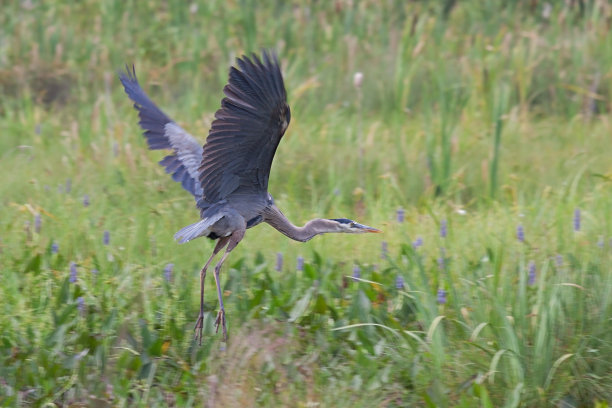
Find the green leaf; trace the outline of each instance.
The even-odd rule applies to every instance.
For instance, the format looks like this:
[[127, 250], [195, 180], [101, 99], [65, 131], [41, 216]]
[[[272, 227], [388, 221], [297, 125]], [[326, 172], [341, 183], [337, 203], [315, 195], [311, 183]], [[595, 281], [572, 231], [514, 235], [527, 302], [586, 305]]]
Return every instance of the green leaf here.
[[320, 293], [318, 294], [317, 294], [313, 310], [316, 313], [322, 314], [326, 313], [327, 309], [327, 303], [324, 296]]
[[41, 255], [39, 254], [35, 254], [29, 261], [24, 270], [25, 273], [30, 272], [35, 272], [39, 273], [40, 272], [41, 260]]
[[369, 298], [367, 296], [361, 289], [358, 293], [357, 297], [356, 302], [357, 305], [359, 310], [364, 313], [367, 314], [371, 311], [371, 302]]
[[304, 276], [312, 280], [316, 279], [317, 276], [317, 272], [314, 266], [310, 264], [305, 264], [304, 267]]
[[294, 322], [303, 315], [306, 310], [311, 299], [314, 288], [310, 287], [306, 292], [302, 298], [296, 302], [290, 313], [289, 322]]
[[483, 384], [475, 383], [474, 382], [473, 387], [475, 394], [480, 396], [481, 404], [482, 408], [493, 408], [493, 405], [491, 401], [490, 397], [486, 388]]
[[520, 406], [521, 398], [522, 391], [524, 387], [524, 385], [521, 381], [521, 383], [517, 384], [515, 388], [513, 390], [511, 395], [509, 399], [505, 405], [506, 408], [516, 408]]

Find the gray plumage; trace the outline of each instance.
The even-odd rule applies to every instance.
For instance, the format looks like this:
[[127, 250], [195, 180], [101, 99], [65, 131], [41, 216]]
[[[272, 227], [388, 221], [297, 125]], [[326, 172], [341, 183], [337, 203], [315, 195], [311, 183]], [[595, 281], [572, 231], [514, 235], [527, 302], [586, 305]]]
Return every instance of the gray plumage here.
[[167, 173], [172, 175], [173, 180], [178, 182], [198, 200], [202, 198], [202, 190], [199, 180], [198, 168], [201, 162], [203, 149], [200, 143], [163, 113], [150, 99], [140, 86], [136, 77], [134, 67], [130, 71], [128, 67], [125, 73], [120, 73], [120, 79], [128, 96], [134, 101], [134, 107], [138, 110], [140, 119], [139, 124], [144, 131], [144, 135], [150, 149], [155, 150], [165, 149], [175, 151], [161, 160], [160, 164], [165, 167]]
[[267, 195], [268, 179], [274, 154], [279, 143], [290, 121], [290, 113], [279, 65], [277, 60], [264, 53], [263, 63], [257, 57], [237, 59], [239, 70], [234, 67], [230, 68], [229, 83], [224, 89], [226, 97], [222, 100], [221, 107], [216, 113], [203, 151], [202, 164], [200, 168], [200, 180], [204, 193], [204, 202], [214, 203], [232, 196], [250, 194], [258, 197]]
[[139, 113], [141, 126], [150, 149], [165, 149], [173, 151], [160, 162], [171, 176], [193, 195], [200, 210], [200, 221], [183, 228], [174, 235], [182, 243], [204, 236], [217, 240], [213, 253], [201, 271], [200, 312], [195, 329], [201, 344], [204, 312], [203, 292], [206, 270], [217, 253], [226, 248], [222, 257], [215, 267], [215, 278], [220, 309], [215, 322], [217, 331], [222, 325], [224, 341], [227, 337], [224, 306], [219, 277], [221, 267], [228, 255], [242, 239], [247, 229], [266, 222], [288, 237], [303, 242], [319, 234], [334, 232], [357, 233], [381, 231], [346, 219], [313, 219], [301, 227], [294, 226], [276, 206], [268, 190], [269, 174], [276, 149], [289, 124], [291, 115], [278, 59], [274, 54], [264, 52], [261, 60], [255, 55], [237, 59], [237, 67], [230, 67], [228, 84], [224, 88], [225, 95], [217, 112], [204, 147], [158, 108], [140, 87], [133, 69], [120, 74], [120, 80]]

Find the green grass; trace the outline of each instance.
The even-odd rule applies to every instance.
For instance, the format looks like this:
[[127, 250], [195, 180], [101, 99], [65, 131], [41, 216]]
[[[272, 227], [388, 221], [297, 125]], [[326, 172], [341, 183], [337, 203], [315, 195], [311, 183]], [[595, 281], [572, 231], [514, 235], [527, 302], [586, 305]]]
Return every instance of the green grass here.
[[[4, 5], [0, 18], [0, 161], [2, 169], [0, 200], [0, 406], [247, 406], [606, 407], [612, 405], [612, 249], [610, 135], [612, 36], [609, 29], [612, 10], [604, 0], [577, 3], [520, 1], [404, 2], [258, 2], [245, 0], [188, 6], [181, 2], [23, 2]], [[303, 244], [290, 241], [267, 225], [251, 229], [222, 272], [230, 339], [225, 347], [212, 328], [218, 305], [212, 279], [206, 283], [205, 340], [200, 348], [192, 340], [199, 303], [198, 272], [214, 245], [206, 239], [180, 246], [172, 240], [173, 233], [198, 218], [191, 198], [156, 163], [164, 154], [148, 151], [137, 124], [137, 116], [116, 78], [116, 70], [133, 62], [143, 86], [163, 110], [203, 141], [219, 103], [230, 63], [239, 54], [274, 47], [282, 60], [293, 119], [273, 165], [270, 190], [280, 208], [298, 225], [313, 217], [348, 217], [385, 230], [381, 235], [327, 235]], [[361, 89], [352, 85], [355, 71], [365, 74]], [[296, 271], [297, 256], [305, 257], [304, 271]], [[405, 222], [396, 221], [397, 208], [405, 208]], [[283, 269], [275, 270], [277, 253], [283, 254]], [[361, 278], [351, 279], [354, 265], [361, 267]], [[580, 229], [574, 228], [576, 208], [580, 210]], [[524, 243], [517, 239], [518, 225], [524, 227]], [[439, 233], [443, 221], [449, 228], [445, 238]], [[389, 251], [381, 257], [383, 240]]]

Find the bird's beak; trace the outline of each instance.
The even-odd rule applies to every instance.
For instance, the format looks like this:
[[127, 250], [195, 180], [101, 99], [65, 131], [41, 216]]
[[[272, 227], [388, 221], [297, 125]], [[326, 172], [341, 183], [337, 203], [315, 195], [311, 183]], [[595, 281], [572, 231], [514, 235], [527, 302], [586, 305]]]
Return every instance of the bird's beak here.
[[375, 233], [380, 233], [384, 232], [380, 230], [372, 227], [356, 223], [355, 226], [362, 230], [364, 231], [362, 232]]

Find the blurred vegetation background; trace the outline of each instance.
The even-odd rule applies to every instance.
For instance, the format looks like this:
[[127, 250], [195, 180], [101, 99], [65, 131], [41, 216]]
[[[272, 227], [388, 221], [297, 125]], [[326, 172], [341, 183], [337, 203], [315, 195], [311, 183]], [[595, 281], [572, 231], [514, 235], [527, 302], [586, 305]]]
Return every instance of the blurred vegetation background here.
[[[0, 153], [3, 175], [0, 192], [0, 401], [3, 406], [319, 406], [608, 407], [612, 400], [611, 206], [610, 119], [612, 84], [612, 6], [605, 0], [326, 1], [92, 1], [69, 2], [24, 0], [4, 3], [0, 15]], [[293, 120], [274, 161], [269, 189], [281, 209], [298, 225], [313, 217], [348, 217], [384, 230], [382, 237], [329, 235], [304, 244], [292, 242], [266, 226], [250, 230], [223, 272], [230, 339], [224, 346], [211, 330], [218, 302], [207, 284], [207, 342], [197, 348], [192, 331], [198, 308], [198, 272], [213, 246], [207, 239], [178, 247], [172, 233], [198, 218], [191, 198], [156, 165], [164, 153], [147, 151], [134, 111], [115, 74], [126, 64], [134, 64], [142, 86], [163, 111], [204, 142], [234, 57], [273, 48], [281, 58]]]

